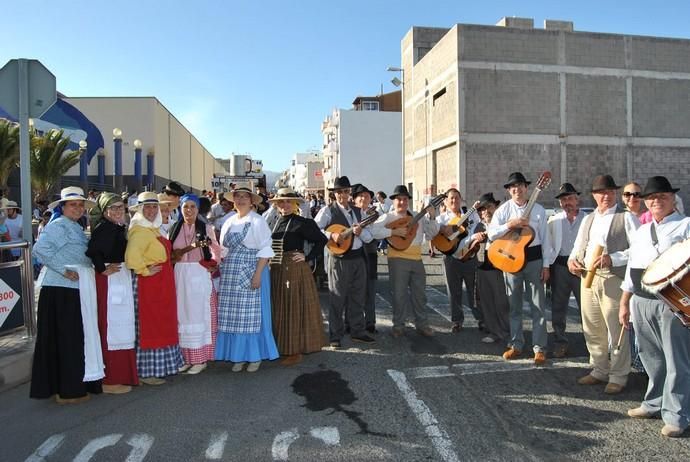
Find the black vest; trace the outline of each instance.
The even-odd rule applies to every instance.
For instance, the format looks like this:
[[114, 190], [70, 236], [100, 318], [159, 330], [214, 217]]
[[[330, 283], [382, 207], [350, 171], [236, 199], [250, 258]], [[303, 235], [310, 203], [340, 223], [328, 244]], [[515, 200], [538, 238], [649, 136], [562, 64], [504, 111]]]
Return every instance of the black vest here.
[[[331, 214], [331, 220], [327, 227], [333, 224], [338, 224], [348, 228], [351, 226], [347, 219], [343, 213], [340, 207], [337, 203], [334, 203], [329, 206], [329, 210]], [[349, 209], [353, 211], [356, 222], [359, 223], [361, 220], [361, 212], [359, 208], [352, 206]], [[337, 258], [340, 257], [344, 257], [354, 251], [350, 249], [342, 255], [331, 255]], [[353, 235], [353, 240], [355, 237]]]

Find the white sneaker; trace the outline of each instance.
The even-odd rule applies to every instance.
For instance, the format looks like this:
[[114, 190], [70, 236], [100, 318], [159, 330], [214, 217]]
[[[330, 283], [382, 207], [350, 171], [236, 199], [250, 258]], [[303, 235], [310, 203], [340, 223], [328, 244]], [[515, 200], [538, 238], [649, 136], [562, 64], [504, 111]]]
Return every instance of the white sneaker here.
[[198, 364], [194, 365], [188, 370], [187, 374], [191, 375], [195, 375], [200, 373], [201, 372], [206, 369], [207, 365], [208, 364], [204, 363], [202, 364]]
[[258, 362], [250, 362], [247, 368], [247, 372], [254, 372], [258, 371], [259, 367], [260, 367], [261, 361], [256, 361]]
[[182, 366], [178, 369], [178, 373], [184, 373], [192, 367], [191, 364], [183, 364], [183, 366]]
[[491, 343], [495, 343], [496, 341], [496, 339], [491, 336], [486, 336], [481, 339], [481, 342], [489, 344]]
[[244, 362], [239, 362], [234, 364], [231, 370], [233, 371], [231, 372], [240, 372], [243, 370], [246, 363]]

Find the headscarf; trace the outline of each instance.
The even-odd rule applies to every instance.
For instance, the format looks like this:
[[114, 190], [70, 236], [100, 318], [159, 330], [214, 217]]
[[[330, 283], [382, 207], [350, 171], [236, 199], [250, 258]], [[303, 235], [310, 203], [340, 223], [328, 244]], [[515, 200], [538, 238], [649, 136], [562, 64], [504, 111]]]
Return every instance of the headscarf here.
[[103, 215], [108, 207], [118, 202], [123, 202], [122, 198], [114, 193], [108, 192], [104, 192], [99, 195], [96, 204], [97, 205], [90, 210], [90, 223], [93, 230], [104, 218]]
[[160, 210], [160, 207], [158, 207], [157, 215], [153, 222], [149, 221], [143, 214], [143, 205], [136, 207], [136, 212], [130, 221], [129, 229], [135, 226], [142, 226], [142, 227], [159, 229], [162, 223], [162, 218]]
[[192, 193], [185, 193], [180, 199], [180, 208], [185, 202], [190, 201], [194, 202], [196, 205], [198, 209], [200, 205], [200, 201], [198, 196]]

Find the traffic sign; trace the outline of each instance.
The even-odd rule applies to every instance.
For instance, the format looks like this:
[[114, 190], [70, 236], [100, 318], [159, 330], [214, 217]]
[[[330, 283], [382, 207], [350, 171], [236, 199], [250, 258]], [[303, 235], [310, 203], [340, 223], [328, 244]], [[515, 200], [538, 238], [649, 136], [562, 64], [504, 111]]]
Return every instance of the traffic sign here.
[[25, 61], [28, 84], [28, 117], [33, 118], [38, 118], [48, 110], [55, 102], [57, 98], [55, 77], [39, 60], [24, 60], [14, 59], [7, 62], [0, 70], [0, 106], [10, 115], [18, 119], [20, 115], [19, 98], [19, 87], [24, 83], [20, 79], [20, 61]]

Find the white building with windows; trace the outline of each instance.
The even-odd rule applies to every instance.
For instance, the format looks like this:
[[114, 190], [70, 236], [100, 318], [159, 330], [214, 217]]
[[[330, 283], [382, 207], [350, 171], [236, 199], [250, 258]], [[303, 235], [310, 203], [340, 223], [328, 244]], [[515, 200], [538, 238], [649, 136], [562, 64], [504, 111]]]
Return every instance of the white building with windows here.
[[358, 97], [354, 100], [352, 109], [335, 109], [322, 123], [321, 129], [323, 136], [323, 177], [325, 189], [332, 187], [337, 176], [348, 176], [352, 184], [361, 183], [374, 192], [381, 190], [388, 194], [393, 190], [394, 186], [402, 183], [402, 133], [400, 103], [400, 91], [372, 97]]
[[288, 185], [297, 192], [303, 195], [311, 193], [321, 192], [324, 190], [323, 171], [323, 154], [320, 152], [308, 152], [306, 153], [296, 153], [293, 157], [289, 171], [289, 176], [287, 182]]

